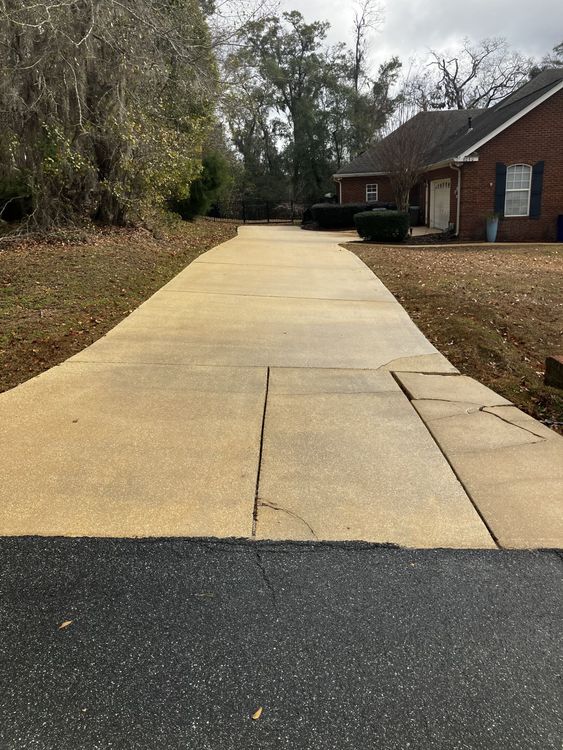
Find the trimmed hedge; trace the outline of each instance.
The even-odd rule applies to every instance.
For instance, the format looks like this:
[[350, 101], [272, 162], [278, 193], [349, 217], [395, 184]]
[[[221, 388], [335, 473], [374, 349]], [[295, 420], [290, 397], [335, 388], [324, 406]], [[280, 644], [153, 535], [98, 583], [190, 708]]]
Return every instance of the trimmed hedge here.
[[409, 214], [396, 211], [365, 211], [354, 215], [354, 222], [359, 235], [364, 239], [375, 241], [386, 241], [401, 242], [407, 237], [409, 230]]
[[342, 229], [354, 227], [354, 215], [360, 212], [364, 212], [368, 208], [367, 204], [358, 203], [342, 204], [321, 204], [312, 205], [311, 210], [313, 219], [322, 229]]
[[[332, 203], [322, 203], [314, 204], [309, 210], [313, 219], [322, 229], [343, 229], [354, 228], [354, 217], [357, 213], [369, 211], [376, 208], [392, 210], [396, 210], [396, 204], [380, 201], [379, 202], [361, 203], [336, 204]], [[304, 215], [304, 224], [306, 221]]]

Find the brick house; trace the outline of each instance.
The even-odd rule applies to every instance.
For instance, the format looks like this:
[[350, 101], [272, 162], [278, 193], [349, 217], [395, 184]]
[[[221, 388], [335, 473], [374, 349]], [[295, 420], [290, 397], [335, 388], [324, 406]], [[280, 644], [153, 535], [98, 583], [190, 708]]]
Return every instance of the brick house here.
[[[563, 214], [563, 69], [551, 69], [543, 72], [491, 108], [479, 110], [451, 110], [420, 113], [386, 138], [392, 138], [407, 126], [429, 134], [424, 158], [425, 170], [410, 196], [411, 205], [420, 205], [423, 224], [441, 230], [452, 229], [461, 240], [485, 239], [486, 214], [494, 211], [500, 214], [498, 241], [555, 241], [557, 237], [557, 217]], [[393, 192], [383, 164], [383, 140], [335, 173], [340, 203], [358, 202], [393, 201]]]

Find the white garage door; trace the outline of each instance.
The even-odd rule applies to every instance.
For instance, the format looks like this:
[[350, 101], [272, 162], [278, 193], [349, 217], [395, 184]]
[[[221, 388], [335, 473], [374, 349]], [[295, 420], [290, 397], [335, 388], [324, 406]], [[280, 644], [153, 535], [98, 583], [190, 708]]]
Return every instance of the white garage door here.
[[430, 226], [436, 228], [444, 230], [448, 229], [450, 220], [450, 201], [451, 179], [442, 179], [431, 181], [430, 212]]

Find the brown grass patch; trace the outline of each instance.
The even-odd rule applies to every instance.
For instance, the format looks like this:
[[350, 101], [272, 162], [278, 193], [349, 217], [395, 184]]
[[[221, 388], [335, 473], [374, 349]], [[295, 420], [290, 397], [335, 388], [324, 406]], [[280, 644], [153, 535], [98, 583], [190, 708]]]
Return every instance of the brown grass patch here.
[[483, 247], [424, 247], [409, 246], [392, 248], [352, 242], [346, 246], [358, 255], [386, 285], [403, 305], [426, 336], [461, 372], [479, 380], [516, 404], [534, 417], [560, 428], [563, 421], [563, 391], [543, 385], [545, 356], [563, 353], [563, 245]]
[[103, 335], [199, 255], [210, 248], [236, 235], [236, 223], [199, 220], [193, 223], [181, 222], [164, 229], [158, 238], [145, 229], [108, 229], [61, 233], [51, 240], [29, 238], [0, 246], [0, 391], [5, 391], [74, 355]]

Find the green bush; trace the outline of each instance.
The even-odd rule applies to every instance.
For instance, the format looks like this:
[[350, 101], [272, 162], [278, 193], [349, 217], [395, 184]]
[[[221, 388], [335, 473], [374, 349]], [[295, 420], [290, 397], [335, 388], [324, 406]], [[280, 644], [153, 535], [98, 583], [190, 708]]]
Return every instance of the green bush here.
[[313, 219], [322, 229], [342, 229], [354, 227], [354, 215], [367, 209], [367, 204], [356, 203], [342, 204], [316, 204], [312, 206], [311, 211]]
[[221, 189], [228, 183], [230, 176], [229, 166], [225, 158], [220, 153], [212, 153], [203, 158], [201, 175], [191, 183], [188, 197], [181, 199], [170, 199], [169, 204], [170, 209], [179, 214], [184, 220], [191, 220], [199, 215], [203, 216], [207, 214]]
[[409, 229], [409, 215], [402, 212], [385, 210], [383, 211], [368, 211], [357, 213], [354, 217], [354, 222], [359, 235], [364, 239], [375, 241], [386, 241], [401, 242], [407, 237]]

